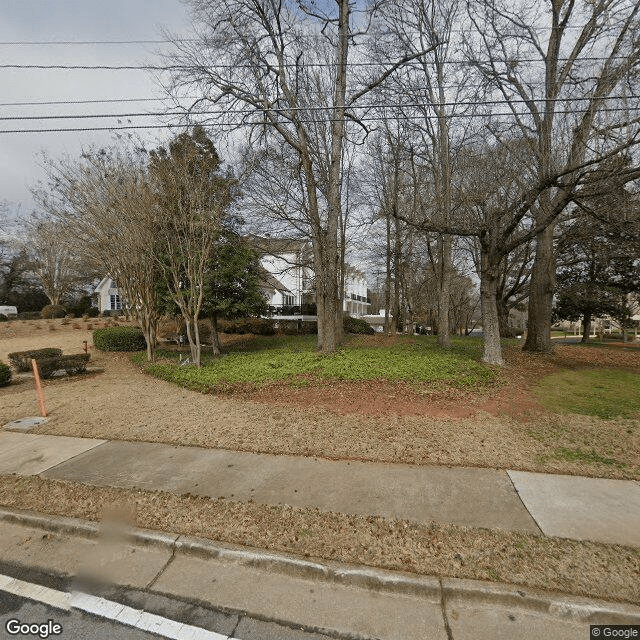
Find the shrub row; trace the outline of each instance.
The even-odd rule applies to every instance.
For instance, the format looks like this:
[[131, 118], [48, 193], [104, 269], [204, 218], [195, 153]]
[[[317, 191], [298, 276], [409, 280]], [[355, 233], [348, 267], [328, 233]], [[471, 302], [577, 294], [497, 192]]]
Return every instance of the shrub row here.
[[364, 320], [360, 318], [355, 318], [348, 316], [344, 318], [344, 331], [348, 333], [359, 334], [374, 334], [375, 332], [373, 328]]
[[8, 357], [17, 372], [28, 372], [32, 370], [31, 359], [36, 359], [37, 362], [44, 358], [51, 358], [63, 355], [62, 354], [62, 350], [58, 348], [43, 348], [45, 349], [30, 350], [10, 353]]
[[247, 318], [230, 321], [222, 320], [218, 321], [218, 328], [220, 332], [230, 334], [242, 334], [273, 335], [276, 333], [275, 324], [272, 319], [260, 318]]
[[12, 372], [10, 367], [7, 364], [0, 362], [0, 387], [8, 386], [10, 384], [12, 376]]
[[85, 371], [88, 362], [90, 358], [89, 354], [82, 353], [82, 354], [63, 355], [47, 358], [38, 359], [37, 362], [40, 374], [43, 379], [51, 378], [55, 372], [64, 369], [68, 375], [72, 375], [81, 373]]
[[142, 330], [137, 327], [132, 327], [124, 326], [122, 327], [108, 327], [97, 329], [93, 332], [93, 341], [96, 348], [103, 351], [140, 351], [146, 349], [146, 342]]

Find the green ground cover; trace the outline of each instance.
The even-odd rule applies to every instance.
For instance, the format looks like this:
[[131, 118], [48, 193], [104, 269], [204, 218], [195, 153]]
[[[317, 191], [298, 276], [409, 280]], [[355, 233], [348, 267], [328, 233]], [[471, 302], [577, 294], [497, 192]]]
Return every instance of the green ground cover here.
[[617, 417], [628, 418], [636, 417], [640, 409], [640, 375], [623, 370], [613, 369], [581, 369], [560, 372], [545, 377], [536, 386], [535, 393], [539, 400], [547, 409], [562, 413], [573, 413], [596, 416], [606, 419]]
[[239, 383], [262, 384], [272, 381], [290, 380], [292, 384], [307, 384], [315, 380], [338, 380], [349, 381], [382, 380], [424, 383], [437, 381], [462, 387], [482, 386], [494, 381], [497, 375], [492, 369], [478, 362], [482, 347], [480, 340], [474, 338], [454, 339], [452, 349], [443, 350], [438, 347], [435, 338], [424, 336], [405, 337], [392, 344], [353, 336], [348, 337], [344, 345], [331, 357], [316, 352], [316, 336], [277, 336], [250, 338], [234, 346], [222, 357], [203, 356], [203, 368], [178, 365], [179, 354], [174, 351], [157, 351], [158, 361], [152, 364], [145, 363], [143, 354], [134, 355], [133, 359], [152, 375], [199, 391], [211, 391], [220, 386]]

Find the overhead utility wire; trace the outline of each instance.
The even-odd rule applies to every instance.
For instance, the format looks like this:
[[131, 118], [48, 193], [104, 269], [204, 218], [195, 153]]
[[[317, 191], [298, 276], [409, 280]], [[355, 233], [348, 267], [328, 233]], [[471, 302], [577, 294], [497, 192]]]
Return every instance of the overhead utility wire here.
[[[0, 41], [0, 46], [19, 46], [24, 45], [29, 46], [38, 45], [55, 46], [62, 45], [66, 46], [71, 45], [102, 45], [143, 44], [172, 44], [175, 42], [198, 42], [198, 38], [177, 38], [175, 39], [152, 39], [130, 40], [88, 40], [72, 41], [68, 40], [54, 41]], [[319, 34], [301, 34], [298, 37], [319, 39], [317, 38], [325, 38]], [[583, 29], [586, 25], [567, 25], [564, 29]], [[535, 28], [539, 30], [551, 30], [555, 27], [547, 26], [536, 26]], [[467, 33], [467, 30], [459, 29], [451, 29], [450, 33]]]
[[[162, 117], [191, 115], [185, 111], [168, 111], [166, 112], [137, 112], [106, 114], [71, 114], [12, 116], [0, 116], [0, 121], [31, 120], [81, 119], [102, 118]], [[458, 102], [436, 103], [384, 104], [371, 104], [355, 106], [349, 109], [405, 109], [429, 107], [458, 106], [503, 105], [506, 101], [479, 101], [471, 103]], [[320, 106], [316, 107], [291, 107], [261, 109], [259, 112], [283, 114], [290, 112], [309, 111], [332, 111], [341, 107], [335, 106]], [[195, 111], [192, 115], [226, 115], [228, 111]], [[621, 107], [611, 107], [597, 110], [600, 111], [629, 111], [629, 108]], [[233, 112], [235, 114], [247, 114], [256, 113], [256, 109], [240, 109]], [[555, 113], [566, 113], [583, 112], [579, 110], [572, 110], [568, 111], [555, 111]], [[625, 98], [634, 99], [640, 99], [640, 96], [632, 95]], [[515, 103], [522, 103], [527, 102], [521, 99], [511, 101]], [[459, 117], [464, 114], [460, 114], [452, 117]], [[589, 98], [581, 98], [581, 100], [589, 100]], [[546, 102], [542, 98], [539, 102]]]
[[[119, 71], [123, 70], [146, 71], [175, 71], [192, 69], [187, 65], [83, 65], [61, 64], [1, 64], [0, 69], [43, 70], [98, 70]], [[281, 66], [295, 68], [303, 67], [322, 68], [333, 68], [337, 65], [330, 63], [320, 63], [306, 62], [301, 65], [294, 63], [283, 63]], [[472, 60], [444, 60], [443, 64], [476, 64], [481, 65], [485, 64], [502, 63], [502, 60]], [[627, 59], [628, 56], [594, 56], [578, 58], [577, 62], [604, 61], [612, 59]], [[241, 68], [254, 69], [256, 65], [252, 64], [215, 64], [213, 69], [236, 69]], [[346, 62], [349, 67], [384, 66], [390, 62], [353, 62]], [[538, 58], [514, 60], [519, 63], [536, 63], [545, 61]], [[558, 58], [559, 62], [565, 61], [569, 58]], [[275, 61], [272, 66], [276, 66]]]
[[[160, 124], [156, 125], [121, 125], [109, 127], [83, 127], [65, 128], [0, 130], [0, 134], [17, 133], [41, 133], [95, 131], [105, 131], [129, 129], [149, 129], [178, 128], [188, 126], [184, 124]], [[235, 123], [213, 122], [205, 122], [206, 126], [225, 127], [232, 128], [243, 126], [271, 126], [268, 122], [262, 120], [258, 122], [239, 122]], [[456, 117], [463, 118], [485, 117], [522, 116], [528, 116], [528, 113], [523, 113], [503, 112], [505, 113], [481, 114], [461, 114]], [[402, 116], [401, 120], [409, 120], [436, 119], [437, 115], [418, 115], [414, 116]], [[386, 116], [359, 117], [358, 121], [378, 121], [396, 119]], [[300, 120], [300, 122], [309, 124], [338, 121], [333, 117], [320, 120]], [[556, 111], [557, 114], [567, 114], [584, 113], [585, 111], [574, 110]], [[629, 111], [623, 108], [600, 109], [601, 112], [608, 112]], [[224, 112], [214, 112], [213, 115], [220, 115]], [[207, 115], [206, 112], [197, 115]]]

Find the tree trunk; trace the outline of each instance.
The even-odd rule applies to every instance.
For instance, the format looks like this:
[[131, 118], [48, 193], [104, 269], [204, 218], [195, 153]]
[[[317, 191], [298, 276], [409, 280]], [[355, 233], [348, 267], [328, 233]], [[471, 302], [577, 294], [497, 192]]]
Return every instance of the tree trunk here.
[[581, 342], [584, 343], [588, 342], [591, 330], [591, 313], [585, 313], [583, 320], [583, 330]]
[[396, 217], [394, 221], [395, 223], [395, 241], [393, 261], [394, 275], [394, 289], [393, 314], [393, 322], [397, 333], [403, 333], [403, 318], [401, 318], [400, 291], [400, 268], [401, 248], [400, 225], [399, 219]]
[[188, 340], [189, 342], [191, 359], [192, 363], [198, 367], [201, 367], [201, 348], [198, 324], [197, 319], [192, 318], [187, 314], [183, 314], [186, 326]]
[[528, 315], [527, 337], [522, 350], [539, 353], [548, 353], [552, 351], [551, 332], [552, 305], [555, 286], [555, 258], [553, 248], [554, 224], [550, 226], [536, 236], [536, 252], [531, 276]]
[[452, 258], [452, 241], [451, 236], [447, 234], [443, 234], [439, 240], [440, 246], [439, 284], [438, 297], [438, 344], [442, 347], [449, 348], [451, 345], [449, 331], [450, 283], [451, 285], [451, 270], [450, 265]]
[[217, 322], [217, 314], [213, 314], [210, 319], [211, 332], [212, 352], [215, 357], [221, 355], [221, 347], [219, 339], [218, 329]]
[[391, 240], [391, 222], [389, 214], [387, 212], [386, 223], [386, 279], [385, 302], [385, 312], [384, 331], [385, 335], [390, 335], [391, 331], [390, 313], [391, 297], [391, 263], [392, 259]]
[[498, 294], [496, 302], [499, 324], [500, 335], [504, 337], [509, 337], [510, 332], [509, 321], [509, 311], [505, 302]]
[[482, 361], [488, 364], [504, 366], [504, 361], [502, 357], [501, 349], [499, 323], [496, 296], [498, 286], [499, 278], [497, 269], [492, 269], [487, 263], [487, 256], [483, 254], [482, 259], [480, 292], [482, 319], [484, 338], [484, 349]]

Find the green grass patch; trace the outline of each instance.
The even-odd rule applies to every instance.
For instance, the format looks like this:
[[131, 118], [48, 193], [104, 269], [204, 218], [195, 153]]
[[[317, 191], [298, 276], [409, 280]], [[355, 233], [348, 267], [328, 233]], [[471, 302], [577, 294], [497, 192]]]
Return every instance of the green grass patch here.
[[489, 384], [497, 379], [497, 373], [477, 361], [481, 353], [482, 346], [479, 340], [472, 338], [454, 340], [452, 349], [444, 350], [438, 347], [434, 338], [418, 336], [400, 340], [388, 345], [382, 340], [373, 346], [366, 339], [352, 337], [331, 357], [317, 352], [315, 336], [278, 336], [248, 339], [221, 357], [203, 356], [203, 368], [177, 365], [178, 355], [175, 351], [158, 351], [158, 362], [151, 364], [145, 363], [143, 353], [132, 357], [150, 374], [192, 389], [208, 391], [239, 383], [259, 385], [273, 381], [289, 380], [293, 385], [304, 386], [311, 380], [365, 381], [370, 380], [383, 380], [427, 383], [437, 381], [461, 387], [470, 387]]
[[535, 393], [539, 400], [546, 408], [555, 412], [597, 416], [606, 419], [617, 417], [634, 418], [640, 411], [640, 375], [618, 369], [583, 369], [557, 373], [544, 377], [535, 388]]

